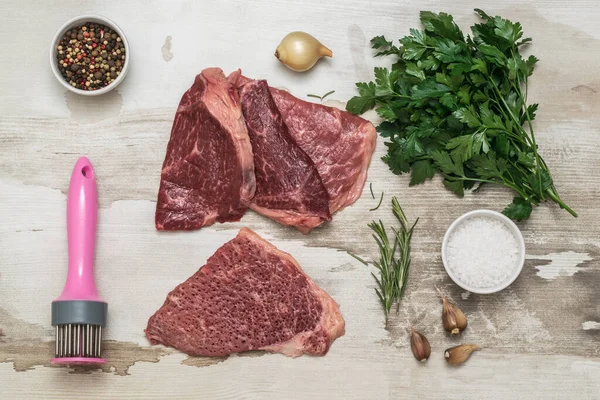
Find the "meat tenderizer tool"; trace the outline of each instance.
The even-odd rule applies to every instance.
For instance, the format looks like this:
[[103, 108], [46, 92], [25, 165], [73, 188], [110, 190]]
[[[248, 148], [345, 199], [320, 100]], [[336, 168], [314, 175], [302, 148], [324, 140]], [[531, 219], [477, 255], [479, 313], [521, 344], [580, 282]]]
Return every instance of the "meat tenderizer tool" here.
[[54, 364], [104, 364], [105, 360], [101, 358], [102, 329], [106, 325], [107, 303], [99, 297], [94, 278], [93, 265], [98, 206], [96, 180], [92, 165], [86, 157], [80, 157], [76, 163], [71, 176], [67, 200], [68, 265], [66, 284], [62, 293], [52, 304], [52, 325], [56, 327], [56, 338], [55, 357], [50, 361]]

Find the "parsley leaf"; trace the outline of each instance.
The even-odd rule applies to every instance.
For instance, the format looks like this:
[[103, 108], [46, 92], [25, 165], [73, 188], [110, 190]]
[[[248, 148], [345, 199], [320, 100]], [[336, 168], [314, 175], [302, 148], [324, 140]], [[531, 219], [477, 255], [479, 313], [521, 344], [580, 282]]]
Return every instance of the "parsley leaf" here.
[[420, 17], [421, 21], [427, 31], [431, 32], [439, 36], [455, 40], [464, 40], [462, 32], [454, 22], [452, 16], [446, 13], [441, 13], [437, 14], [427, 11], [420, 11]]
[[534, 173], [530, 174], [528, 180], [534, 192], [538, 197], [543, 199], [546, 191], [552, 187], [552, 179], [549, 173], [542, 169], [539, 173]]
[[424, 72], [422, 68], [419, 68], [417, 64], [413, 62], [411, 62], [406, 64], [406, 68], [405, 71], [407, 75], [410, 75], [415, 77], [422, 81], [426, 79], [425, 73]]
[[346, 110], [354, 114], [361, 114], [371, 109], [375, 106], [375, 99], [363, 96], [355, 96], [347, 102], [346, 106]]
[[503, 210], [503, 214], [512, 219], [519, 221], [526, 219], [528, 219], [533, 209], [531, 202], [526, 200], [521, 197], [515, 197], [512, 203]]
[[402, 58], [406, 60], [415, 60], [421, 58], [428, 49], [427, 41], [427, 37], [426, 32], [414, 29], [410, 29], [411, 35], [400, 39], [400, 42], [403, 46], [404, 51], [402, 54]]
[[435, 151], [430, 154], [435, 163], [438, 168], [444, 173], [449, 175], [453, 174], [462, 177], [464, 176], [463, 164], [460, 160], [456, 161], [451, 157], [449, 153], [440, 151]]
[[399, 127], [395, 124], [388, 122], [382, 122], [382, 123], [378, 125], [376, 129], [380, 136], [385, 137], [383, 138], [391, 137], [399, 132]]
[[[536, 115], [536, 111], [537, 111], [539, 105], [536, 103], [529, 105], [526, 110], [526, 111], [529, 115], [530, 120], [534, 120]], [[524, 124], [527, 120], [526, 115], [524, 114], [521, 120], [521, 123]]]
[[502, 180], [503, 176], [507, 169], [507, 161], [499, 157], [497, 160], [495, 152], [491, 151], [486, 155], [475, 155], [472, 159], [471, 164], [475, 173], [483, 179], [488, 180]]
[[491, 45], [483, 44], [478, 47], [480, 52], [484, 55], [486, 60], [495, 64], [501, 67], [507, 65], [507, 58], [503, 52], [498, 48]]
[[421, 160], [416, 162], [412, 165], [411, 172], [411, 179], [409, 185], [411, 186], [422, 183], [426, 180], [430, 179], [434, 176], [435, 172], [435, 168], [429, 160]]
[[446, 145], [446, 149], [451, 150], [450, 153], [453, 159], [457, 159], [463, 162], [471, 158], [473, 154], [473, 135], [463, 135], [451, 139]]
[[494, 32], [496, 35], [505, 39], [513, 45], [515, 45], [517, 42], [523, 35], [521, 24], [519, 22], [513, 23], [507, 20], [500, 17], [495, 17], [493, 20], [495, 28], [494, 27]]
[[415, 100], [421, 100], [429, 98], [439, 98], [450, 91], [449, 87], [443, 84], [430, 80], [426, 80], [413, 87], [412, 98]]
[[385, 49], [393, 47], [393, 43], [392, 41], [388, 41], [384, 36], [377, 36], [372, 39], [371, 40], [371, 44], [373, 49]]
[[349, 100], [345, 108], [350, 112], [356, 114], [361, 114], [375, 106], [376, 94], [376, 85], [372, 82], [367, 83], [363, 82], [355, 83], [358, 90], [360, 96], [356, 96]]
[[398, 70], [390, 71], [386, 68], [376, 67], [374, 71], [376, 87], [375, 88], [375, 94], [378, 96], [386, 96], [391, 95], [395, 93], [394, 89], [394, 85], [397, 78], [398, 78], [399, 72]]
[[384, 36], [378, 36], [371, 39], [371, 47], [380, 51], [375, 54], [376, 57], [394, 54], [399, 54], [400, 50], [398, 47], [394, 46], [392, 41], [388, 41]]
[[471, 128], [476, 128], [481, 126], [482, 124], [472, 106], [467, 108], [463, 107], [455, 111], [455, 112], [452, 114], [462, 122], [467, 124]]
[[449, 93], [446, 93], [439, 99], [440, 103], [452, 111], [457, 109], [458, 105], [457, 102], [457, 98], [456, 96]]
[[461, 181], [453, 181], [448, 179], [444, 179], [443, 183], [446, 188], [451, 191], [455, 193], [457, 196], [462, 197], [464, 196], [464, 189], [463, 182]]
[[435, 49], [433, 53], [434, 57], [441, 61], [445, 63], [460, 62], [468, 62], [468, 60], [462, 53], [466, 46], [459, 42], [455, 42], [449, 39], [441, 38], [436, 41]]

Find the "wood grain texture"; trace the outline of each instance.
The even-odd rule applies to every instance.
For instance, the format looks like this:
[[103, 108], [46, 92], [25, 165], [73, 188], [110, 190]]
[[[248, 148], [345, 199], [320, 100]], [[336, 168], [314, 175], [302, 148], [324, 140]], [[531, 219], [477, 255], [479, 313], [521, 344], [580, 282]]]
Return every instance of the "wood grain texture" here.
[[[240, 2], [236, 1], [200, 2], [159, 0], [110, 2], [65, 0], [60, 3], [0, 0], [0, 15], [7, 16], [0, 25], [0, 43], [11, 51], [0, 66], [0, 375], [0, 397], [13, 399], [148, 398], [288, 399], [394, 399], [398, 398], [449, 399], [600, 399], [600, 211], [600, 112], [600, 26], [596, 25], [600, 12], [596, 0], [560, 1], [556, 0], [516, 1], [367, 1], [361, 0]], [[157, 233], [152, 225], [160, 170], [176, 106], [198, 70], [218, 65], [228, 72], [241, 67], [248, 76], [268, 79], [271, 85], [286, 88], [299, 97], [336, 90], [327, 103], [340, 107], [354, 94], [354, 82], [371, 79], [373, 66], [389, 64], [389, 60], [373, 58], [367, 40], [378, 34], [399, 38], [418, 25], [418, 10], [450, 11], [463, 28], [475, 21], [474, 6], [521, 22], [534, 44], [527, 50], [541, 59], [532, 81], [531, 100], [541, 103], [535, 125], [540, 148], [553, 173], [562, 198], [581, 215], [577, 220], [550, 203], [537, 208], [529, 221], [520, 224], [527, 247], [526, 267], [516, 282], [500, 294], [481, 296], [461, 291], [445, 274], [439, 255], [443, 232], [458, 215], [476, 208], [502, 209], [512, 198], [509, 191], [492, 186], [459, 200], [443, 188], [438, 177], [418, 187], [408, 187], [408, 177], [396, 177], [379, 159], [386, 151], [380, 138], [369, 173], [376, 199], [366, 190], [355, 205], [335, 215], [333, 222], [305, 236], [249, 211], [241, 222], [224, 224], [195, 232]], [[173, 287], [194, 273], [221, 244], [233, 237], [245, 225], [294, 256], [309, 275], [339, 303], [347, 324], [347, 334], [335, 342], [326, 358], [294, 358], [258, 353], [220, 358], [190, 358], [174, 350], [149, 346], [143, 334], [145, 323]], [[110, 361], [104, 369], [73, 369], [48, 366], [54, 340], [50, 319], [50, 304], [62, 288], [66, 274], [65, 196], [72, 166], [80, 154], [91, 158], [98, 177], [100, 204], [96, 264], [99, 290], [110, 304], [105, 357]], [[64, 92], [51, 74], [46, 55], [54, 31], [68, 18], [91, 11], [113, 18], [127, 34], [132, 48], [131, 72], [117, 91], [89, 100]], [[369, 269], [350, 256], [348, 250], [369, 261], [378, 255], [366, 223], [375, 217], [391, 223], [390, 196], [397, 195], [410, 219], [421, 218], [413, 240], [414, 254], [408, 289], [399, 311], [386, 331]], [[276, 44], [290, 30], [308, 30], [334, 51], [334, 56], [303, 75], [290, 72], [271, 56]], [[468, 315], [469, 327], [459, 339], [446, 336], [440, 324], [441, 306], [434, 287], [442, 288]], [[443, 350], [461, 341], [477, 343], [484, 347], [461, 368], [449, 368], [443, 360]], [[428, 336], [434, 352], [428, 363], [419, 365], [410, 353], [407, 329], [412, 324]], [[382, 208], [370, 213], [381, 193], [385, 192]]]

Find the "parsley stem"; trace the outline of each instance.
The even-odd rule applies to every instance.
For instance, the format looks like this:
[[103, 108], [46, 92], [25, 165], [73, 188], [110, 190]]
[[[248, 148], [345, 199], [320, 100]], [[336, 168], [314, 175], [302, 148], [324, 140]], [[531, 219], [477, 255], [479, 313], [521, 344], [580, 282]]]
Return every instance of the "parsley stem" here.
[[[499, 89], [492, 79], [489, 80], [498, 98], [502, 103], [505, 107], [499, 107], [507, 119], [511, 119], [513, 120], [520, 132], [524, 133], [524, 137], [526, 138], [530, 145], [534, 145], [526, 131], [522, 127], [521, 122], [515, 117]], [[508, 115], [505, 113], [508, 112]]]
[[[447, 179], [454, 181], [469, 181], [485, 183], [492, 183], [496, 184], [499, 183], [498, 181], [486, 179], [477, 178], [461, 177], [446, 176], [446, 180]], [[512, 183], [502, 178], [502, 184], [518, 193], [520, 196], [526, 199], [529, 197], [525, 191], [518, 187], [514, 181], [514, 179]]]
[[550, 189], [547, 189], [546, 192], [553, 201], [557, 203], [560, 207], [564, 209], [568, 212], [574, 217], [578, 217], [578, 214], [560, 199], [556, 193]]
[[471, 178], [463, 176], [460, 177], [446, 176], [446, 179], [452, 180], [471, 181], [478, 182], [493, 183], [497, 183], [496, 181], [478, 178]]
[[392, 92], [395, 96], [408, 99], [412, 99], [412, 96], [404, 95], [403, 95], [392, 90]]
[[[512, 111], [506, 102], [499, 89], [495, 83], [491, 81], [494, 88], [498, 96], [506, 108], [507, 111], [520, 131], [523, 132], [524, 136], [530, 140], [532, 150], [536, 159], [536, 174], [538, 178], [540, 200], [544, 200], [543, 192], [542, 188], [541, 165], [540, 157], [537, 150], [537, 145], [535, 141], [535, 137], [533, 131], [531, 120], [527, 111], [525, 112], [529, 125], [530, 130], [529, 135], [527, 132], [522, 126], [520, 121], [515, 117]], [[523, 98], [519, 91], [516, 91], [520, 99], [523, 103]], [[514, 89], [514, 82], [513, 84], [512, 84]]]
[[[536, 170], [535, 172], [538, 177], [538, 188], [540, 195], [540, 200], [545, 200], [542, 185], [541, 169], [543, 166], [546, 172], [550, 177], [550, 172], [544, 160], [539, 154], [537, 150], [538, 147], [536, 143], [535, 136], [533, 128], [532, 123], [526, 103], [521, 91], [520, 88], [516, 87], [514, 83], [511, 83], [518, 95], [520, 100], [521, 100], [523, 112], [526, 117], [529, 129], [529, 134], [531, 138], [531, 146], [533, 150], [536, 161]], [[521, 125], [520, 127], [524, 134], [528, 133], [524, 129]]]

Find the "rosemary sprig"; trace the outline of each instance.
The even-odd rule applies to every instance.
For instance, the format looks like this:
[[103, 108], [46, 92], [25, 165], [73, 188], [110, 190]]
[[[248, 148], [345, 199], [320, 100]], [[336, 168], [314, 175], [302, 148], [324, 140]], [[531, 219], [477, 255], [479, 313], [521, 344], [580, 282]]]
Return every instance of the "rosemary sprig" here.
[[409, 270], [411, 261], [410, 250], [410, 243], [414, 228], [418, 221], [418, 218], [413, 225], [409, 226], [408, 221], [396, 197], [392, 197], [392, 212], [400, 224], [400, 229], [392, 227], [393, 236], [390, 241], [386, 228], [381, 220], [377, 221], [372, 221], [368, 226], [374, 231], [373, 236], [378, 246], [380, 254], [379, 261], [374, 262], [375, 267], [379, 270], [379, 278], [373, 272], [372, 275], [376, 281], [378, 286], [375, 290], [381, 302], [384, 311], [386, 328], [388, 327], [389, 313], [394, 302], [396, 302], [398, 313], [401, 298], [405, 290], [409, 274]]

